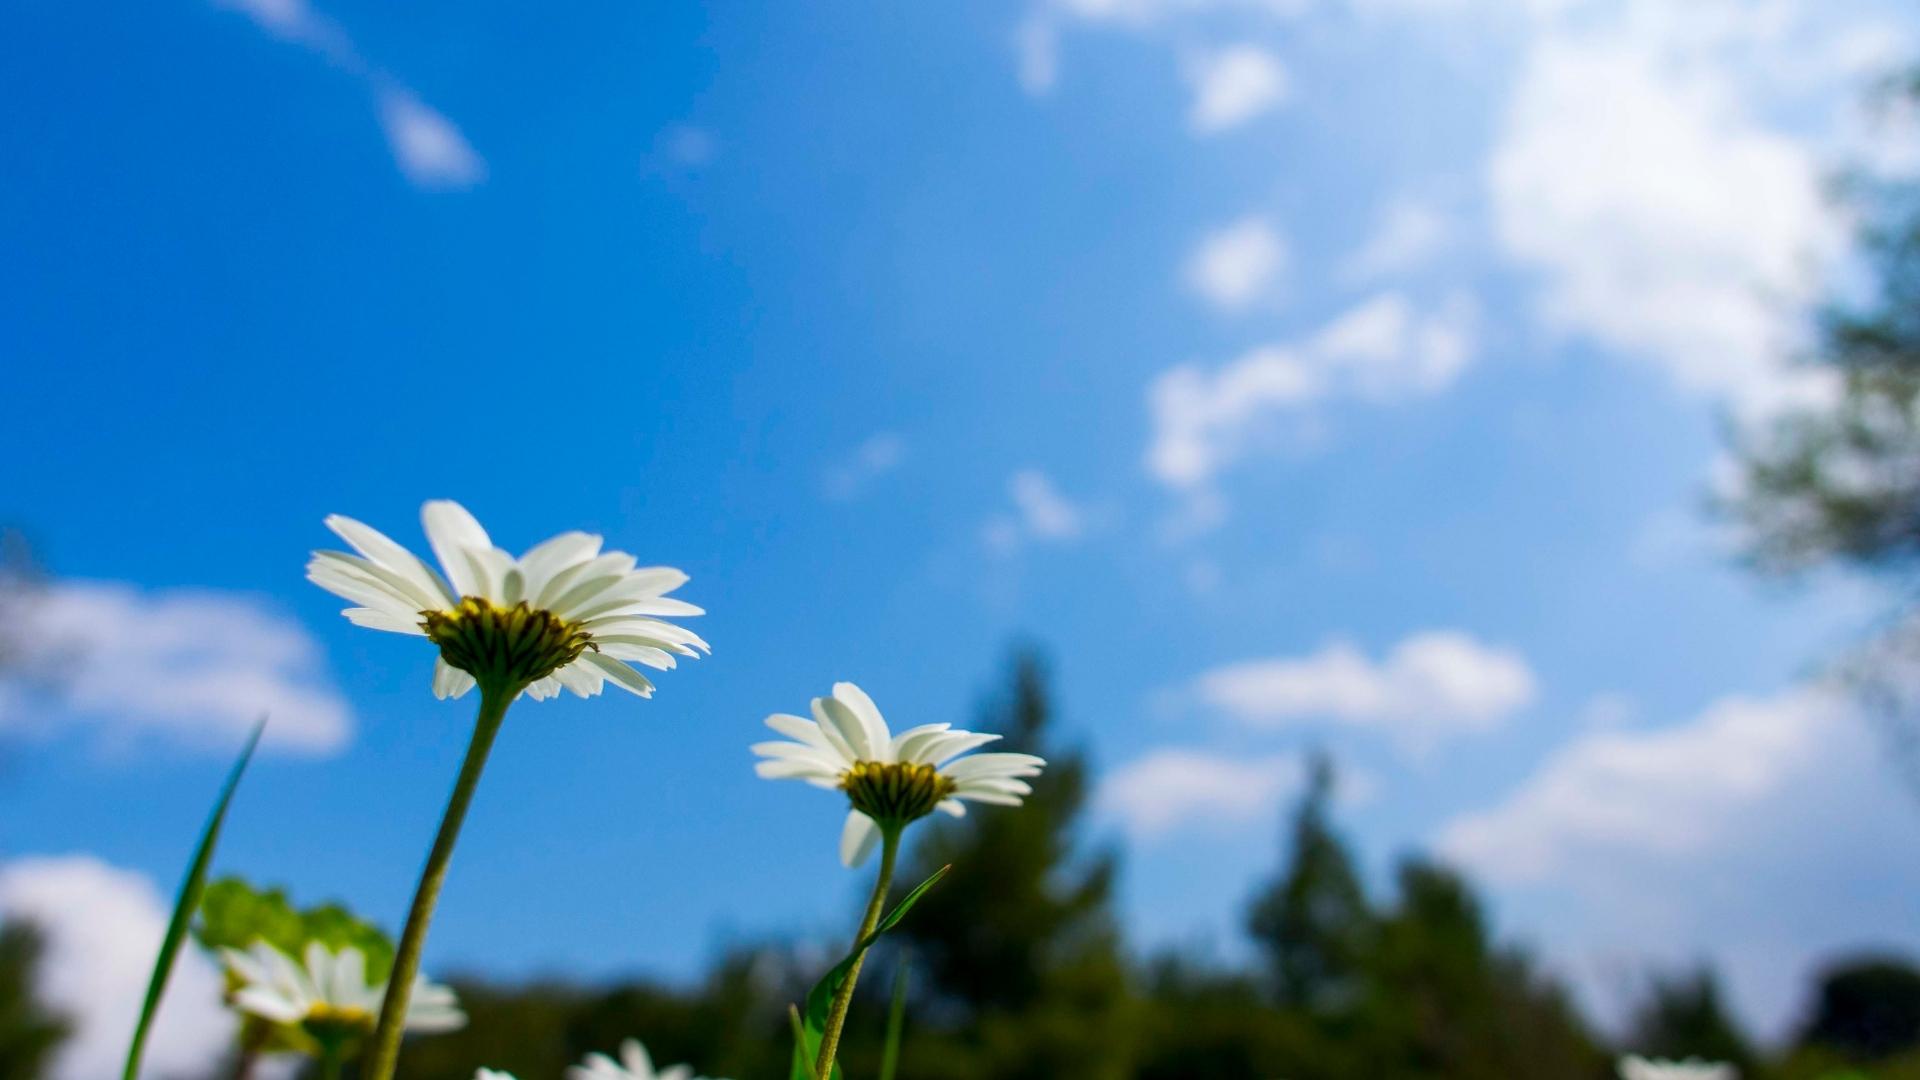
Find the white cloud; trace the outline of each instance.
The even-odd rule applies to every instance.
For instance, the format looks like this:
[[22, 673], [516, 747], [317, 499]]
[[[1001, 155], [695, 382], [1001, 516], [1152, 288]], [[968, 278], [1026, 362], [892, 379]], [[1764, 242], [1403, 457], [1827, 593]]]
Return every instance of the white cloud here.
[[1347, 643], [1336, 642], [1306, 656], [1266, 658], [1229, 664], [1203, 673], [1193, 682], [1196, 699], [1248, 726], [1265, 728], [1321, 720], [1380, 729], [1416, 747], [1450, 735], [1490, 731], [1535, 701], [1535, 678], [1523, 657], [1513, 650], [1484, 644], [1465, 632], [1439, 629], [1408, 636], [1377, 662]]
[[307, 48], [368, 85], [375, 97], [379, 121], [401, 174], [422, 190], [447, 191], [468, 189], [486, 178], [485, 164], [452, 121], [423, 102], [411, 90], [365, 60], [342, 26], [303, 0], [211, 0], [217, 6], [241, 12], [266, 33]]
[[1711, 961], [1728, 976], [1739, 1011], [1767, 1038], [1781, 1037], [1802, 1008], [1809, 972], [1824, 958], [1858, 948], [1920, 948], [1909, 914], [1920, 876], [1912, 858], [1912, 793], [1882, 743], [1840, 697], [1815, 688], [1793, 688], [1768, 696], [1731, 696], [1712, 702], [1693, 717], [1665, 728], [1589, 728], [1547, 756], [1531, 777], [1490, 806], [1462, 814], [1437, 829], [1434, 846], [1440, 854], [1496, 888], [1505, 923], [1545, 944], [1554, 966], [1573, 977], [1591, 1012], [1604, 1018], [1625, 1015], [1619, 973]]
[[1835, 244], [1835, 222], [1822, 197], [1817, 148], [1762, 121], [1759, 102], [1781, 68], [1820, 37], [1795, 39], [1793, 5], [1702, 4], [1692, 8], [1632, 3], [1605, 17], [1583, 10], [1542, 24], [1529, 46], [1488, 170], [1496, 237], [1507, 255], [1541, 273], [1543, 317], [1549, 325], [1660, 366], [1679, 386], [1725, 399], [1751, 416], [1808, 391], [1786, 369], [1783, 351], [1794, 331], [1794, 317], [1816, 282], [1810, 267]]
[[1433, 317], [1421, 318], [1401, 293], [1384, 293], [1358, 305], [1332, 322], [1310, 343], [1309, 350], [1328, 372], [1344, 375], [1357, 395], [1381, 401], [1439, 392], [1456, 380], [1468, 364], [1474, 344], [1477, 312], [1472, 302], [1460, 294], [1450, 298]]
[[1021, 21], [1016, 31], [1014, 43], [1016, 55], [1018, 80], [1025, 91], [1031, 96], [1041, 96], [1050, 92], [1058, 79], [1058, 32], [1050, 18], [1034, 13]]
[[[0, 865], [0, 918], [30, 922], [45, 934], [48, 947], [36, 976], [35, 995], [73, 1022], [73, 1032], [56, 1056], [50, 1080], [91, 1080], [118, 1075], [170, 911], [149, 879], [85, 855], [19, 858]], [[232, 1037], [233, 1022], [220, 1001], [222, 986], [220, 974], [194, 947], [181, 951], [146, 1051], [148, 1075], [199, 1075], [222, 1057]]]
[[1403, 197], [1388, 203], [1367, 240], [1343, 264], [1342, 274], [1349, 280], [1370, 281], [1415, 270], [1429, 263], [1453, 241], [1456, 230], [1452, 221], [1437, 208], [1429, 203]]
[[1678, 859], [1702, 855], [1740, 826], [1743, 815], [1779, 792], [1794, 773], [1819, 758], [1820, 743], [1850, 719], [1835, 698], [1808, 690], [1765, 699], [1728, 698], [1717, 702], [1688, 723], [1659, 731], [1601, 730], [1588, 732], [1553, 754], [1522, 787], [1497, 806], [1456, 819], [1441, 832], [1439, 851], [1498, 884], [1537, 882], [1585, 864], [1628, 856]]
[[1305, 419], [1309, 407], [1339, 395], [1382, 403], [1442, 391], [1461, 375], [1472, 358], [1476, 309], [1466, 296], [1451, 297], [1433, 314], [1421, 317], [1402, 295], [1389, 291], [1354, 306], [1301, 345], [1264, 345], [1215, 370], [1185, 363], [1159, 375], [1148, 389], [1152, 436], [1146, 456], [1147, 470], [1165, 485], [1191, 493], [1203, 493], [1221, 470], [1273, 435], [1280, 419]]
[[1285, 240], [1269, 220], [1259, 214], [1240, 219], [1205, 236], [1186, 264], [1186, 280], [1192, 289], [1216, 307], [1228, 311], [1245, 309], [1261, 299], [1271, 297], [1286, 269], [1289, 257]]
[[99, 741], [122, 745], [153, 737], [191, 746], [231, 751], [263, 714], [271, 718], [263, 745], [293, 753], [326, 754], [345, 746], [352, 729], [350, 708], [325, 675], [322, 650], [302, 626], [252, 597], [208, 590], [147, 591], [119, 582], [61, 581], [31, 599], [24, 610], [37, 647], [17, 679], [0, 683], [9, 700], [0, 727], [44, 734], [75, 726], [91, 729]]
[[1199, 750], [1174, 748], [1155, 750], [1109, 773], [1099, 786], [1095, 802], [1103, 813], [1119, 821], [1136, 840], [1150, 840], [1186, 826], [1232, 827], [1274, 818], [1283, 799], [1299, 788], [1303, 772], [1297, 755], [1243, 756]]
[[486, 177], [485, 165], [452, 122], [405, 90], [391, 89], [381, 95], [381, 121], [397, 163], [403, 173], [415, 186], [430, 190], [457, 190], [472, 187]]
[[661, 132], [656, 141], [655, 157], [669, 168], [679, 170], [696, 170], [712, 163], [719, 153], [719, 142], [713, 132], [698, 126], [682, 124], [669, 127]]
[[848, 501], [859, 497], [876, 481], [897, 469], [905, 460], [907, 445], [903, 436], [893, 432], [879, 432], [868, 437], [844, 460], [828, 468], [822, 478], [826, 497], [835, 501]]
[[1010, 553], [1028, 541], [1058, 543], [1078, 539], [1087, 529], [1087, 514], [1086, 510], [1066, 497], [1046, 474], [1039, 469], [1027, 468], [1015, 472], [1009, 480], [1008, 491], [1015, 512], [1010, 515], [998, 515], [988, 521], [981, 534], [988, 547], [1002, 553]]
[[1189, 63], [1189, 74], [1194, 96], [1188, 122], [1196, 134], [1213, 135], [1238, 127], [1285, 102], [1291, 93], [1288, 70], [1272, 52], [1258, 46], [1242, 43], [1199, 56]]
[[1030, 468], [1017, 471], [1010, 480], [1009, 491], [1027, 531], [1036, 538], [1056, 540], [1074, 539], [1081, 534], [1084, 522], [1082, 510], [1064, 497], [1043, 472]]

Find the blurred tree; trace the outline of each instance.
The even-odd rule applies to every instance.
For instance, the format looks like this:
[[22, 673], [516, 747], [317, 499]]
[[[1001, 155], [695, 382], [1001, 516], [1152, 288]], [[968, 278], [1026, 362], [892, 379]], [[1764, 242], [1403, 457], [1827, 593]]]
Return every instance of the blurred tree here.
[[69, 1032], [66, 1022], [36, 1003], [33, 990], [44, 947], [40, 933], [24, 922], [12, 922], [0, 927], [0, 1080], [37, 1080], [44, 1075], [51, 1057]]
[[1608, 1061], [1588, 1035], [1562, 990], [1536, 973], [1523, 954], [1497, 951], [1490, 942], [1479, 904], [1467, 883], [1449, 869], [1412, 859], [1399, 868], [1397, 908], [1380, 919], [1365, 962], [1365, 996], [1358, 1029], [1366, 1063], [1350, 1075], [1498, 1080], [1509, 1077], [1600, 1077], [1609, 1073]]
[[1632, 1051], [1651, 1057], [1682, 1059], [1693, 1056], [1735, 1065], [1743, 1076], [1754, 1076], [1757, 1060], [1751, 1044], [1727, 1010], [1718, 983], [1711, 970], [1704, 968], [1690, 974], [1674, 977], [1656, 977], [1631, 1026], [1630, 1042]]
[[[1867, 280], [1865, 288], [1830, 302], [1819, 316], [1817, 344], [1809, 361], [1839, 378], [1837, 399], [1787, 415], [1743, 444], [1744, 484], [1732, 506], [1749, 528], [1753, 554], [1765, 566], [1786, 570], [1840, 560], [1876, 570], [1911, 570], [1920, 554], [1920, 397], [1920, 186], [1909, 179], [1889, 181], [1854, 175], [1842, 190], [1860, 220], [1859, 245]], [[1889, 87], [1894, 100], [1920, 106], [1920, 69]]]
[[1860, 1062], [1874, 1062], [1905, 1051], [1920, 1050], [1920, 970], [1903, 960], [1886, 956], [1848, 960], [1828, 967], [1819, 977], [1813, 1012], [1801, 1036], [1801, 1043], [1827, 1047]]
[[1173, 954], [1162, 957], [1149, 966], [1145, 978], [1142, 1026], [1134, 1075], [1139, 1080], [1183, 1080], [1199, 1076], [1215, 1080], [1264, 1080], [1279, 1076], [1313, 1079], [1352, 1074], [1340, 1071], [1355, 1064], [1328, 1038], [1325, 1026], [1299, 1012], [1275, 1008], [1260, 976], [1209, 970]]
[[[1052, 741], [1054, 714], [1043, 663], [1034, 651], [1023, 648], [1012, 660], [1008, 690], [984, 708], [982, 728], [1006, 736], [994, 749], [1040, 754], [1049, 764], [1020, 810], [976, 812], [963, 821], [924, 827], [908, 867], [899, 877], [904, 890], [946, 864], [956, 868], [892, 935], [896, 944], [912, 949], [921, 1005], [910, 1016], [901, 1074], [931, 1080], [949, 1076], [1064, 1079], [1124, 1076], [1129, 1058], [1129, 983], [1109, 900], [1117, 862], [1112, 853], [1081, 854], [1074, 835], [1088, 794], [1089, 769], [1082, 753]], [[849, 1072], [872, 1071], [881, 1007], [866, 1007], [867, 1036], [848, 1053]], [[878, 996], [889, 984], [881, 978], [869, 980]]]
[[1283, 1005], [1323, 1014], [1349, 1007], [1358, 995], [1363, 959], [1374, 931], [1372, 913], [1347, 849], [1330, 826], [1328, 808], [1336, 784], [1332, 760], [1318, 752], [1309, 761], [1307, 790], [1294, 812], [1289, 830], [1289, 862], [1280, 875], [1252, 902], [1248, 918], [1248, 931], [1265, 956], [1274, 993]]
[[[1842, 182], [1842, 197], [1860, 223], [1858, 238], [1860, 281], [1851, 280], [1818, 314], [1815, 346], [1806, 361], [1835, 380], [1836, 393], [1736, 436], [1741, 479], [1723, 504], [1744, 527], [1752, 560], [1765, 570], [1785, 572], [1829, 565], [1853, 566], [1910, 584], [1920, 563], [1920, 186], [1910, 174], [1892, 179], [1859, 173]], [[1841, 666], [1841, 672], [1883, 721], [1911, 781], [1920, 786], [1920, 685], [1920, 616], [1909, 604]], [[1887, 85], [1888, 117], [1920, 118], [1920, 68]]]

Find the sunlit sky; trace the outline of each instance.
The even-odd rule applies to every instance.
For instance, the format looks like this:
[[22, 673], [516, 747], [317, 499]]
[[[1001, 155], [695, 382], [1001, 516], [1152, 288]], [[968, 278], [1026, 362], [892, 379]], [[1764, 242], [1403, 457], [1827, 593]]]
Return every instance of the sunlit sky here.
[[1712, 958], [1763, 1031], [1791, 1018], [1813, 961], [1857, 945], [1916, 946], [1914, 804], [1868, 729], [1812, 680], [1890, 601], [1862, 581], [1763, 582], [1741, 567], [1709, 504], [1731, 429], [1809, 391], [1786, 363], [1801, 310], [1845, 234], [1822, 192], [1831, 169], [1887, 144], [1859, 103], [1870, 79], [1912, 54], [1919, 20], [1897, 3], [1413, 0], [668, 6], [253, 0], [100, 6], [28, 0], [0, 15], [0, 350], [1, 507], [54, 577], [41, 612], [76, 649], [50, 684], [0, 686], [0, 906], [31, 913], [36, 875], [170, 891], [220, 775], [254, 714], [275, 713], [268, 747], [237, 801], [219, 865], [397, 923], [467, 734], [473, 702], [435, 702], [423, 642], [352, 628], [300, 569], [338, 511], [420, 547], [420, 501], [458, 498], [513, 550], [572, 527], [689, 574], [713, 656], [662, 675], [656, 698], [523, 703], [512, 714], [461, 846], [427, 958], [434, 971], [690, 978], [726, 943], [837, 931], [864, 880], [836, 863], [837, 799], [751, 775], [761, 718], [855, 679], [897, 724], [968, 720], [1023, 638], [1052, 656], [1065, 737], [1086, 747], [1100, 776], [1087, 836], [1126, 844], [1121, 901], [1136, 947], [1178, 944], [1236, 959], [1245, 899], [1272, 867], [1304, 748], [1327, 746], [1347, 772], [1339, 818], [1382, 891], [1401, 853], [1438, 851], [1481, 882], [1502, 936], [1531, 944], [1612, 1017], [1646, 972]]

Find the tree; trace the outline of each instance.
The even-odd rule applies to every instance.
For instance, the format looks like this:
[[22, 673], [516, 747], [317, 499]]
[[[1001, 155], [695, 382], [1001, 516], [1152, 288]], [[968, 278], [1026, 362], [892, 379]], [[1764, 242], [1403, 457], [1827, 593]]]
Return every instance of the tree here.
[[1508, 1077], [1598, 1077], [1608, 1073], [1606, 1060], [1585, 1030], [1562, 989], [1538, 974], [1524, 954], [1494, 948], [1478, 901], [1467, 882], [1453, 871], [1415, 858], [1399, 868], [1397, 905], [1381, 918], [1365, 962], [1365, 994], [1358, 1033], [1366, 1064], [1352, 1075], [1502, 1080]]
[[67, 1022], [36, 1003], [33, 991], [36, 973], [44, 952], [44, 943], [37, 929], [17, 921], [0, 928], [0, 1080], [36, 1080], [45, 1075], [49, 1061], [68, 1033]]
[[1310, 763], [1308, 789], [1295, 810], [1290, 825], [1290, 860], [1285, 870], [1252, 902], [1248, 917], [1248, 931], [1265, 956], [1273, 989], [1281, 1004], [1314, 1012], [1334, 1011], [1353, 1001], [1372, 929], [1372, 913], [1348, 851], [1329, 823], [1328, 807], [1335, 785], [1334, 766], [1324, 754], [1316, 754]]
[[[1744, 483], [1730, 507], [1746, 523], [1753, 557], [1767, 567], [1789, 570], [1839, 561], [1877, 571], [1911, 572], [1920, 558], [1920, 413], [1914, 410], [1920, 395], [1920, 183], [1855, 176], [1845, 185], [1846, 200], [1862, 221], [1858, 245], [1870, 284], [1862, 291], [1832, 299], [1819, 314], [1811, 364], [1838, 377], [1840, 393], [1833, 401], [1790, 413], [1745, 440], [1742, 450]], [[1889, 89], [1920, 106], [1919, 70]]]
[[1110, 896], [1117, 863], [1111, 853], [1082, 854], [1075, 833], [1088, 795], [1089, 767], [1082, 753], [1053, 740], [1054, 711], [1044, 664], [1033, 650], [1020, 650], [1012, 661], [1008, 690], [984, 708], [982, 727], [1005, 735], [1001, 749], [1040, 754], [1049, 765], [1020, 809], [970, 814], [965, 820], [926, 827], [901, 880], [905, 889], [948, 863], [955, 870], [927, 895], [889, 941], [911, 952], [914, 971], [924, 987], [910, 1021], [910, 1037], [903, 1051], [902, 1073], [932, 1080], [944, 1076], [1019, 1078], [1119, 1077], [1126, 1074], [1128, 987]]
[[[1812, 369], [1832, 376], [1838, 391], [1822, 403], [1790, 412], [1737, 439], [1741, 481], [1723, 503], [1744, 529], [1752, 562], [1770, 572], [1794, 572], [1822, 566], [1850, 566], [1909, 585], [1920, 566], [1920, 182], [1876, 178], [1863, 172], [1843, 184], [1844, 199], [1860, 222], [1858, 245], [1866, 286], [1837, 294], [1816, 316], [1816, 343], [1806, 360]], [[1920, 613], [1907, 606], [1840, 665], [1839, 673], [1881, 720], [1913, 784], [1920, 786], [1920, 674]], [[1920, 115], [1920, 68], [1887, 86], [1887, 99]]]
[[1717, 979], [1709, 969], [1703, 968], [1686, 975], [1655, 978], [1631, 1026], [1632, 1050], [1648, 1056], [1676, 1059], [1691, 1057], [1730, 1063], [1744, 1075], [1753, 1075], [1756, 1059], [1750, 1043], [1724, 1005]]
[[1871, 1062], [1920, 1047], [1920, 969], [1899, 958], [1865, 956], [1829, 966], [1819, 977], [1814, 1008], [1800, 1039], [1803, 1044], [1826, 1046], [1858, 1061]]

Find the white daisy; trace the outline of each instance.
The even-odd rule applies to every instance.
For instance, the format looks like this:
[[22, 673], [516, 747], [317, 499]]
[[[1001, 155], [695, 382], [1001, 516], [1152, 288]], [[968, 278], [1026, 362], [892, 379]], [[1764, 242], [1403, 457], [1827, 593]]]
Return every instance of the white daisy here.
[[[364, 953], [351, 945], [334, 953], [318, 941], [307, 944], [302, 964], [262, 940], [246, 951], [222, 949], [223, 962], [240, 984], [233, 997], [236, 1008], [276, 1023], [299, 1026], [321, 1040], [366, 1035], [373, 1031], [386, 990], [386, 982], [369, 983]], [[450, 1031], [463, 1027], [467, 1020], [450, 988], [420, 978], [414, 983], [405, 1029], [425, 1033]]]
[[937, 810], [959, 817], [966, 813], [962, 799], [1017, 807], [1032, 788], [1022, 778], [1037, 776], [1046, 762], [1034, 754], [988, 753], [959, 757], [1001, 736], [957, 730], [945, 723], [917, 726], [894, 737], [873, 701], [856, 684], [841, 682], [834, 685], [831, 697], [812, 699], [813, 721], [784, 713], [767, 717], [766, 725], [791, 739], [757, 743], [750, 749], [765, 760], [756, 763], [756, 774], [768, 779], [797, 778], [823, 788], [846, 791], [853, 805], [843, 831], [840, 854], [845, 865], [857, 866], [868, 857], [880, 838], [880, 822], [897, 827]]
[[1637, 1055], [1628, 1055], [1618, 1060], [1617, 1067], [1621, 1080], [1738, 1080], [1738, 1071], [1731, 1063], [1711, 1062], [1695, 1057], [1677, 1061], [1644, 1058]]
[[441, 648], [433, 689], [439, 698], [461, 697], [481, 678], [544, 700], [565, 688], [582, 697], [599, 694], [608, 681], [645, 698], [654, 686], [631, 665], [670, 669], [677, 656], [694, 656], [710, 647], [696, 635], [663, 618], [703, 614], [700, 607], [666, 596], [688, 579], [671, 567], [637, 567], [633, 555], [601, 551], [602, 537], [580, 532], [563, 533], [515, 557], [495, 546], [479, 523], [458, 503], [437, 499], [422, 506], [423, 528], [445, 575], [372, 527], [336, 514], [326, 524], [358, 552], [317, 551], [307, 566], [308, 580], [359, 605], [342, 613], [359, 626], [427, 637]]
[[589, 1054], [580, 1065], [571, 1067], [566, 1071], [566, 1080], [700, 1080], [690, 1065], [680, 1064], [655, 1071], [649, 1052], [639, 1040], [630, 1038], [622, 1042], [618, 1061], [605, 1054], [597, 1053]]

